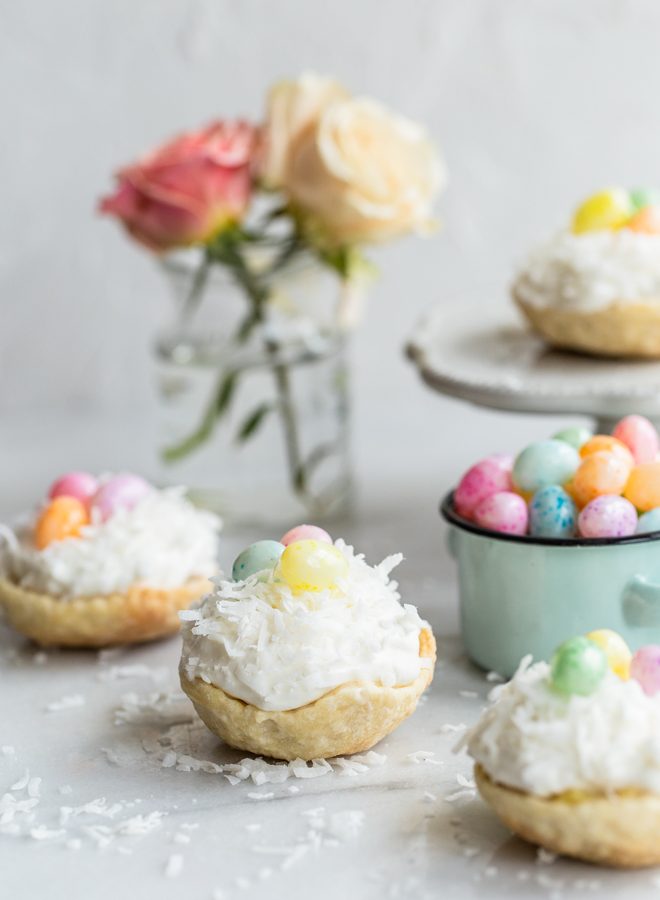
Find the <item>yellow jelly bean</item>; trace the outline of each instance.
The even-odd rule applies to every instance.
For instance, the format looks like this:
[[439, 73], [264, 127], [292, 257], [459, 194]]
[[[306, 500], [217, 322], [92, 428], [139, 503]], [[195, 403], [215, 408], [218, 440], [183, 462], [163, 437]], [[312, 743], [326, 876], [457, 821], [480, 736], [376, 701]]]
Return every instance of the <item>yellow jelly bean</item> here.
[[630, 449], [620, 440], [610, 435], [594, 435], [579, 449], [580, 457], [585, 458], [591, 454], [601, 451], [609, 452], [617, 456], [628, 465], [631, 470], [635, 466], [635, 461]]
[[290, 587], [295, 592], [312, 591], [314, 592], [334, 588], [338, 580], [345, 577], [348, 572], [348, 563], [341, 551], [333, 545], [326, 542], [308, 539], [295, 542], [286, 547], [280, 558], [278, 569], [278, 574]]
[[572, 224], [572, 231], [576, 234], [598, 230], [614, 230], [623, 227], [628, 221], [633, 213], [633, 207], [628, 192], [621, 188], [610, 188], [597, 193], [588, 198], [575, 212]]
[[86, 508], [80, 500], [67, 496], [59, 496], [52, 500], [44, 509], [38, 519], [35, 528], [34, 539], [37, 549], [41, 550], [53, 542], [79, 536], [82, 527], [89, 523], [89, 516]]
[[586, 637], [598, 645], [605, 654], [611, 671], [622, 679], [627, 680], [630, 676], [630, 665], [632, 658], [632, 654], [628, 646], [622, 637], [614, 631], [609, 629], [600, 629], [588, 633]]
[[624, 491], [624, 495], [638, 510], [645, 512], [660, 506], [660, 462], [652, 462], [639, 465], [633, 468]]
[[623, 493], [631, 473], [629, 464], [614, 453], [603, 451], [599, 451], [590, 454], [585, 457], [574, 475], [570, 490], [571, 495], [580, 508], [584, 506], [598, 496], [606, 494], [619, 495]]
[[625, 226], [626, 228], [639, 233], [656, 234], [660, 234], [660, 207], [656, 206], [649, 206], [640, 210], [628, 220]]

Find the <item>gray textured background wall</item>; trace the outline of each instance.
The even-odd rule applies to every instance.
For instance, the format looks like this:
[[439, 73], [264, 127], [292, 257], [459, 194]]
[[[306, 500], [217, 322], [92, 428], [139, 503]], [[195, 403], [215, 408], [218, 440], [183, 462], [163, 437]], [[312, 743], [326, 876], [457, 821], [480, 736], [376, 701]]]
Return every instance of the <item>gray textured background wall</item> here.
[[355, 91], [372, 94], [427, 124], [443, 149], [452, 181], [440, 203], [443, 231], [427, 241], [408, 240], [377, 254], [382, 275], [373, 292], [368, 322], [354, 343], [359, 442], [387, 430], [393, 420], [440, 436], [442, 403], [419, 387], [399, 348], [421, 313], [434, 303], [502, 303], [512, 265], [530, 242], [564, 221], [578, 198], [607, 183], [660, 183], [660, 131], [658, 127], [660, 4], [651, 0], [312, 0], [29, 0], [18, 3], [3, 0], [0, 54], [2, 211], [0, 215], [0, 411], [5, 433], [16, 417], [70, 409], [98, 415], [140, 415], [153, 403], [146, 347], [169, 299], [152, 261], [125, 240], [113, 223], [96, 218], [93, 208], [113, 169], [176, 130], [221, 115], [260, 116], [265, 88], [272, 80], [308, 68], [336, 75]]

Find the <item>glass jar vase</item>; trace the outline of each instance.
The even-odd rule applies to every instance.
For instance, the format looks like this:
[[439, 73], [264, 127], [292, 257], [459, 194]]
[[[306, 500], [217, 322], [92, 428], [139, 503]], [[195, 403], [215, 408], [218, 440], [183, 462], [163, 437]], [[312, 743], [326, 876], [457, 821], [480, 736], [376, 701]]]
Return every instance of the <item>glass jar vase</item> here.
[[335, 275], [308, 256], [298, 256], [272, 273], [263, 257], [251, 260], [253, 275], [264, 289], [265, 302], [256, 310], [233, 272], [219, 265], [206, 266], [193, 251], [166, 256], [161, 263], [175, 302], [173, 313], [155, 339], [156, 381], [159, 400], [161, 481], [188, 485], [191, 499], [231, 520], [253, 524], [290, 524], [305, 520], [324, 521], [348, 512], [351, 494], [349, 455], [349, 387], [346, 334], [338, 324], [339, 286]]

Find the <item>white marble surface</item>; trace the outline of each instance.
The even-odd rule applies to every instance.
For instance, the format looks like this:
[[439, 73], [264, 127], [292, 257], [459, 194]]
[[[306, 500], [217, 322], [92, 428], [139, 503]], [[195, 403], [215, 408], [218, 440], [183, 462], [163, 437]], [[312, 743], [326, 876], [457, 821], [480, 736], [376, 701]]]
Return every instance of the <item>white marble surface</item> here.
[[[429, 463], [412, 474], [385, 455], [366, 480], [356, 518], [342, 529], [373, 561], [398, 548], [407, 556], [399, 571], [405, 598], [419, 605], [439, 637], [439, 663], [433, 687], [416, 715], [377, 748], [387, 762], [353, 777], [337, 774], [273, 785], [231, 784], [220, 774], [163, 767], [160, 760], [171, 732], [171, 721], [115, 724], [115, 712], [128, 692], [142, 696], [175, 689], [179, 639], [103, 657], [95, 653], [39, 653], [5, 630], [0, 630], [0, 668], [3, 687], [0, 745], [16, 751], [0, 753], [0, 794], [28, 773], [42, 780], [32, 823], [16, 815], [21, 834], [0, 833], [0, 894], [22, 900], [45, 896], [52, 900], [113, 900], [123, 895], [166, 898], [336, 898], [522, 897], [614, 897], [655, 898], [660, 888], [659, 872], [617, 873], [567, 861], [544, 862], [531, 847], [511, 836], [469, 788], [464, 791], [457, 777], [472, 778], [468, 758], [451, 754], [457, 735], [444, 727], [474, 721], [492, 685], [465, 659], [457, 633], [456, 586], [435, 508], [441, 484], [448, 483], [464, 455], [476, 453], [489, 417], [452, 406], [447, 431], [463, 416], [460, 441], [449, 441], [433, 472]], [[110, 424], [70, 420], [50, 432], [50, 458], [39, 449], [33, 432], [48, 425], [25, 420], [12, 428], [13, 473], [3, 497], [0, 518], [9, 516], [31, 501], [72, 449], [71, 436], [76, 436], [76, 453], [90, 466], [106, 452]], [[499, 447], [549, 432], [555, 420], [499, 418], [489, 438]], [[60, 807], [76, 807], [102, 797], [108, 805], [122, 804], [112, 818], [83, 814], [69, 820], [62, 833], [39, 840], [24, 832], [34, 828], [59, 831]], [[221, 763], [241, 757], [223, 749], [211, 736], [193, 726], [183, 743], [196, 757]], [[116, 827], [130, 817], [162, 812], [160, 824], [144, 836], [117, 835]], [[221, 556], [225, 565], [254, 534], [226, 534]], [[353, 836], [335, 837], [347, 813], [363, 813], [363, 824]], [[79, 694], [85, 705], [49, 712], [48, 705]], [[112, 829], [107, 847], [96, 846], [107, 834], [85, 830], [97, 824]], [[409, 755], [428, 750], [431, 762], [415, 762]], [[118, 456], [127, 452], [116, 430]], [[192, 714], [184, 703], [184, 722]], [[135, 445], [136, 431], [126, 429]]]

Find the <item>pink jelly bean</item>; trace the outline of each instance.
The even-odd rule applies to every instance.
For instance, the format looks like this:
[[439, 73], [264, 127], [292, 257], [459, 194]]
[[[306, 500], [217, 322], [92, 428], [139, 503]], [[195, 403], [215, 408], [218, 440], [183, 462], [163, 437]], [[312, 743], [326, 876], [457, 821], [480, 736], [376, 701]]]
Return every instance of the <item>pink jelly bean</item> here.
[[153, 489], [144, 479], [136, 475], [125, 473], [113, 477], [100, 486], [93, 500], [93, 508], [98, 511], [102, 520], [106, 520], [120, 509], [131, 509]]
[[618, 422], [612, 435], [626, 445], [632, 453], [636, 464], [640, 464], [655, 461], [660, 449], [660, 439], [654, 425], [646, 418], [639, 415], [629, 415]]
[[84, 471], [72, 471], [58, 478], [51, 486], [48, 493], [49, 499], [54, 499], [60, 496], [66, 496], [75, 498], [86, 505], [90, 499], [94, 496], [98, 489], [98, 480], [91, 474]]
[[578, 529], [580, 536], [588, 538], [607, 538], [622, 537], [634, 534], [636, 530], [638, 521], [636, 509], [631, 502], [621, 496], [604, 494], [597, 497], [588, 503], [581, 512], [578, 518]]
[[630, 667], [630, 677], [638, 681], [647, 695], [655, 695], [660, 689], [660, 645], [646, 645], [637, 650], [632, 659]]
[[332, 543], [332, 537], [323, 529], [314, 525], [301, 524], [287, 531], [280, 541], [285, 547], [293, 543], [304, 540], [314, 540], [328, 543]]
[[527, 532], [528, 522], [528, 507], [523, 498], [518, 494], [508, 491], [503, 491], [491, 495], [482, 500], [474, 511], [474, 521], [482, 527], [495, 531], [512, 534], [523, 535]]
[[454, 506], [458, 514], [466, 518], [472, 518], [477, 507], [483, 500], [495, 493], [510, 491], [512, 487], [511, 472], [513, 465], [513, 457], [506, 455], [495, 455], [486, 458], [472, 466], [462, 477], [454, 493]]

